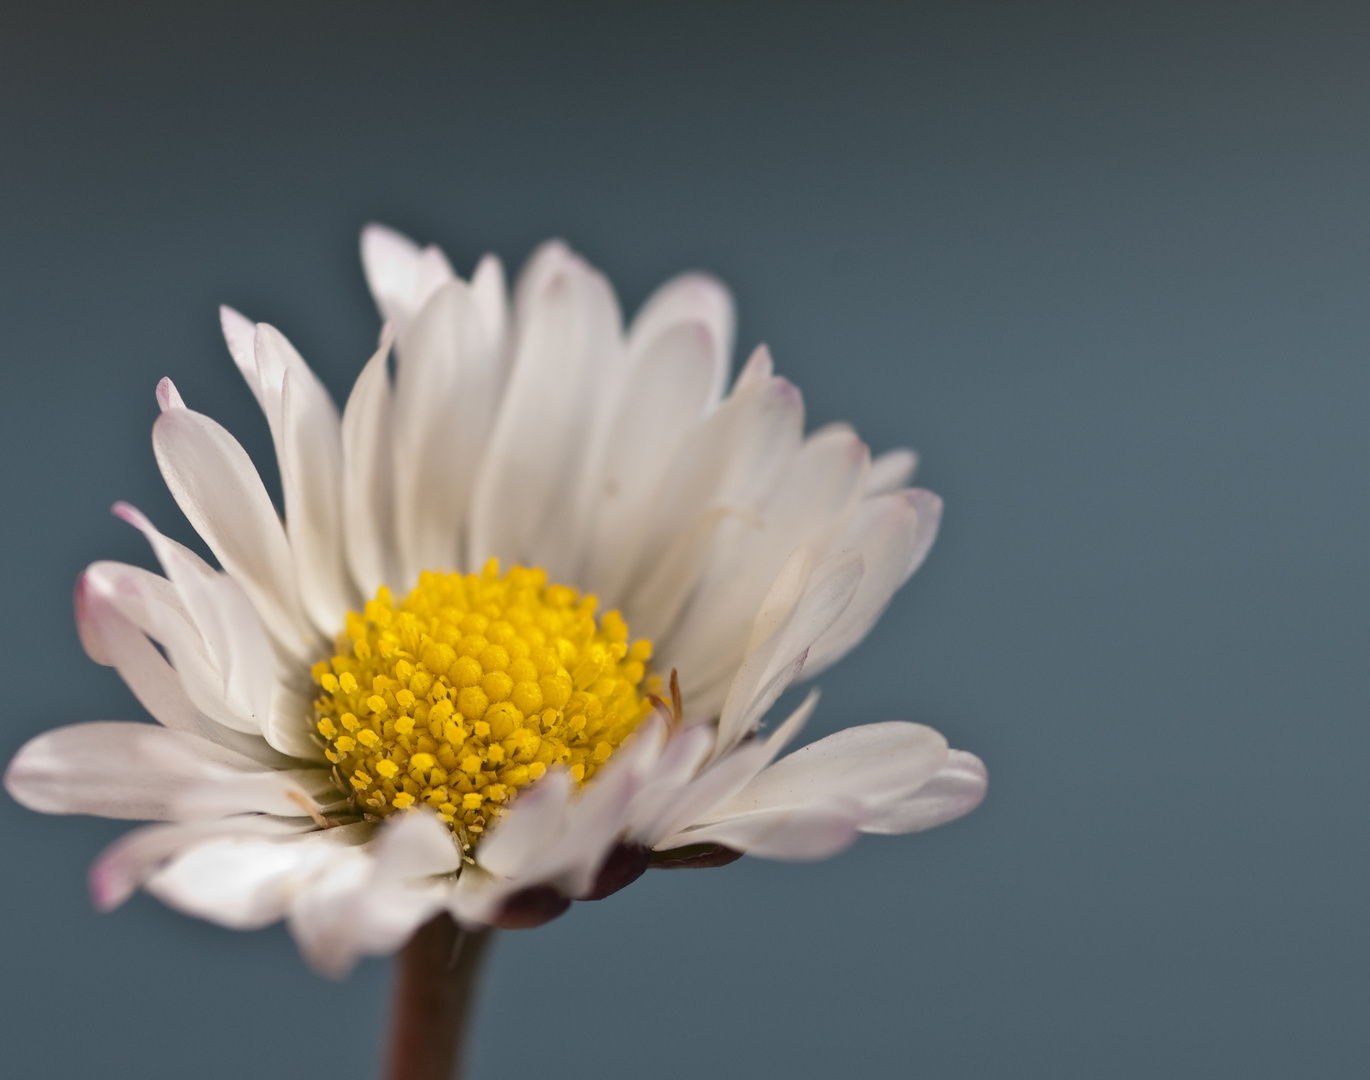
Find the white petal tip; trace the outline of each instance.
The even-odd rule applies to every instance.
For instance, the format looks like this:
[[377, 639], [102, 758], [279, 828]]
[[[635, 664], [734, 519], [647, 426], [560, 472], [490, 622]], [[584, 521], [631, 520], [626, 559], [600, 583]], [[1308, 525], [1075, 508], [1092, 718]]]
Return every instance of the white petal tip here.
[[114, 867], [104, 860], [99, 860], [92, 866], [88, 876], [88, 886], [93, 906], [102, 913], [111, 911], [125, 903], [136, 889], [133, 883], [116, 871]]
[[253, 325], [252, 321], [233, 308], [227, 305], [220, 305], [219, 309], [220, 323], [226, 338], [232, 339], [233, 335], [245, 329], [250, 332]]
[[170, 377], [165, 377], [157, 384], [156, 396], [160, 409], [164, 412], [174, 408], [185, 408], [185, 404]]
[[145, 535], [149, 535], [156, 532], [155, 528], [147, 517], [140, 511], [129, 503], [122, 501], [118, 501], [111, 507], [111, 512], [114, 516], [137, 529]]

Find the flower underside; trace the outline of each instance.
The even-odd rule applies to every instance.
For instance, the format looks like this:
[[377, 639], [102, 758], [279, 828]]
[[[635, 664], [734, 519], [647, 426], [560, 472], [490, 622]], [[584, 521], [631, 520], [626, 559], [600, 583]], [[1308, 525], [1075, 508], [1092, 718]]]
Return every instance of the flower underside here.
[[596, 597], [548, 581], [545, 570], [513, 566], [503, 578], [493, 558], [478, 576], [424, 572], [414, 590], [398, 606], [385, 586], [358, 612], [349, 613], [333, 657], [314, 666], [317, 724], [337, 785], [358, 813], [381, 817], [425, 802], [436, 810], [466, 847], [470, 847], [522, 788], [559, 763], [579, 784], [588, 781], [653, 708], [647, 696], [659, 679], [645, 674], [652, 647], [646, 640], [628, 644], [628, 626], [616, 610], [595, 620]]

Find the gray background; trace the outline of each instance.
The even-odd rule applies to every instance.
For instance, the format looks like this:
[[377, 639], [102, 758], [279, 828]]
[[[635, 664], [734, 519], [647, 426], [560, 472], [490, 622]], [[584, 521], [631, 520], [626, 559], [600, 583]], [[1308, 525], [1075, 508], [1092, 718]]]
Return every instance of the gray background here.
[[[356, 229], [373, 217], [444, 245], [464, 273], [489, 248], [515, 266], [546, 235], [562, 234], [610, 275], [630, 311], [663, 278], [687, 266], [714, 270], [737, 292], [742, 348], [764, 340], [807, 397], [811, 423], [851, 419], [875, 449], [913, 444], [948, 512], [933, 554], [864, 646], [829, 675], [814, 732], [896, 716], [930, 722], [990, 764], [989, 801], [969, 819], [923, 837], [869, 838], [832, 862], [657, 875], [541, 930], [503, 937], [478, 1020], [477, 1077], [1345, 1077], [1370, 1075], [1366, 528], [1370, 317], [1370, 29], [1363, 15], [1305, 4], [1066, 6], [660, 4], [291, 5], [6, 5], [0, 20], [0, 441], [3, 704], [0, 757], [55, 723], [139, 715], [117, 678], [81, 655], [68, 604], [75, 575], [97, 557], [149, 562], [140, 539], [106, 512], [121, 497], [188, 539], [149, 453], [156, 379], [170, 373], [188, 401], [229, 425], [271, 474], [267, 429], [216, 335], [217, 302], [281, 325], [341, 397], [377, 332], [355, 256]], [[1, 799], [0, 1023], [6, 1076], [367, 1078], [383, 1042], [388, 966], [368, 961], [342, 984], [309, 974], [282, 929], [239, 935], [184, 918], [141, 896], [110, 916], [89, 909], [85, 867], [124, 824], [37, 816]]]

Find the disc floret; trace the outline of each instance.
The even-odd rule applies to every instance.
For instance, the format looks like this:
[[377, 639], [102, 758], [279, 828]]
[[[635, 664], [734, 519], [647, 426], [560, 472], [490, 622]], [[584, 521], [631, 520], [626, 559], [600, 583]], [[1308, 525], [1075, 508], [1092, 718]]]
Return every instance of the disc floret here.
[[337, 784], [358, 812], [378, 817], [424, 804], [433, 807], [466, 844], [473, 843], [522, 788], [560, 764], [578, 784], [588, 781], [651, 710], [645, 666], [652, 648], [645, 639], [629, 644], [628, 626], [616, 610], [596, 621], [597, 598], [548, 581], [544, 569], [514, 566], [502, 577], [493, 558], [479, 575], [423, 573], [413, 591], [398, 606], [385, 586], [358, 612], [349, 613], [332, 658], [314, 665], [316, 722]]

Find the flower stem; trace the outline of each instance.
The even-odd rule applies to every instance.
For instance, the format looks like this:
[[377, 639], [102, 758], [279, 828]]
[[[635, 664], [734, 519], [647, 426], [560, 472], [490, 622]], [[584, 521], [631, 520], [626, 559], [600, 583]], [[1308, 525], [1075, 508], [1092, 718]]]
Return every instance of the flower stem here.
[[469, 1015], [476, 995], [476, 980], [493, 934], [492, 930], [465, 930], [444, 913], [419, 928], [398, 957], [395, 969], [393, 1017], [386, 1080], [460, 1080], [463, 1069], [463, 1053]]

